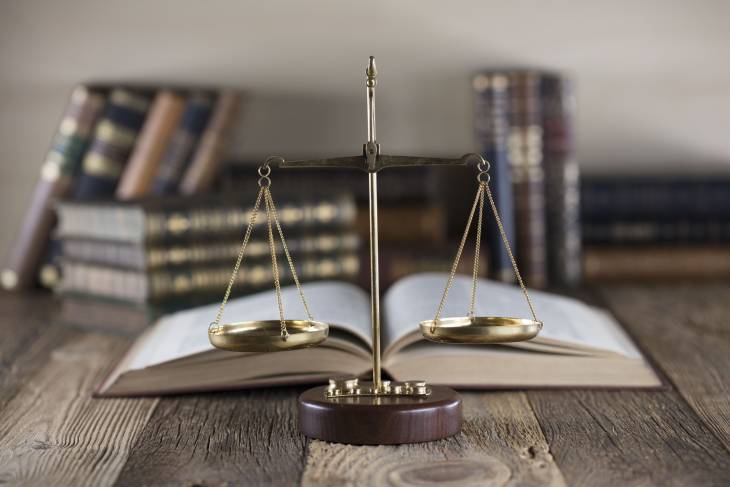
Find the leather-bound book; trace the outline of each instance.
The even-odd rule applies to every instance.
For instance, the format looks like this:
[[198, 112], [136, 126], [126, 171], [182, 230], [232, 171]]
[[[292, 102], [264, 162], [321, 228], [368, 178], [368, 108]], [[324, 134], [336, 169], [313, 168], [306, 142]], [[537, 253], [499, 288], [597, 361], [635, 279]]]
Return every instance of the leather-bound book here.
[[27, 289], [35, 282], [37, 271], [47, 246], [50, 233], [55, 221], [53, 201], [68, 194], [89, 140], [92, 129], [104, 105], [104, 96], [83, 86], [78, 86], [73, 91], [69, 102], [41, 171], [41, 176], [33, 192], [32, 199], [1, 275], [3, 288], [19, 290]]
[[574, 150], [574, 128], [575, 102], [571, 80], [557, 74], [543, 73], [541, 77], [542, 116], [545, 178], [545, 193], [548, 254], [548, 267], [551, 283], [563, 285], [574, 285], [581, 279], [581, 235], [579, 169]]
[[[255, 194], [221, 194], [190, 197], [153, 198], [121, 202], [116, 201], [90, 202], [64, 201], [58, 205], [59, 222], [57, 234], [60, 238], [91, 239], [120, 242], [149, 244], [174, 241], [230, 237], [239, 238], [242, 229], [250, 219]], [[312, 196], [290, 199], [282, 195], [277, 204], [281, 225], [289, 231], [306, 231], [317, 232], [323, 229], [334, 229], [351, 228], [355, 220], [356, 210], [353, 198], [346, 194], [332, 194], [325, 196]], [[266, 225], [265, 211], [261, 211], [256, 224], [258, 234]]]
[[78, 200], [87, 200], [113, 196], [138, 134], [144, 122], [149, 103], [148, 97], [136, 92], [120, 88], [112, 89], [108, 104], [101, 119], [95, 128], [91, 145], [83, 160], [82, 171], [74, 191], [74, 198]]
[[154, 181], [152, 191], [152, 195], [168, 195], [176, 193], [183, 175], [189, 164], [199, 140], [209, 120], [213, 104], [213, 96], [204, 92], [195, 92], [189, 97], [180, 122], [165, 152]]
[[185, 105], [184, 97], [177, 94], [170, 90], [161, 90], [156, 95], [122, 176], [116, 191], [116, 197], [122, 200], [141, 197], [150, 193], [152, 185], [165, 151], [180, 121]]
[[234, 124], [240, 103], [240, 94], [232, 90], [223, 90], [218, 96], [212, 114], [189, 165], [185, 171], [179, 186], [179, 193], [189, 195], [207, 192], [213, 184], [218, 171], [221, 159], [223, 155]]
[[[489, 161], [491, 167], [489, 171], [490, 179], [489, 185], [499, 212], [505, 234], [510, 242], [515, 242], [514, 200], [508, 153], [508, 135], [509, 129], [508, 106], [508, 77], [503, 73], [480, 73], [473, 80], [473, 87], [475, 91], [475, 128], [481, 154]], [[503, 282], [512, 282], [515, 278], [508, 252], [504, 245], [495, 219], [487, 207], [486, 217], [488, 246], [490, 259], [490, 277]]]
[[[62, 266], [63, 270], [60, 291], [65, 294], [93, 296], [134, 303], [164, 303], [187, 297], [202, 299], [205, 295], [214, 300], [229, 281], [231, 274], [231, 265], [197, 266], [185, 268], [165, 268], [148, 272], [132, 270], [68, 261], [63, 261]], [[301, 257], [295, 264], [298, 276], [302, 281], [327, 279], [355, 280], [359, 272], [359, 259], [356, 252], [337, 255], [314, 255]], [[269, 288], [274, 284], [271, 262], [268, 258], [255, 262], [247, 263], [244, 272], [240, 272], [237, 276], [234, 289], [237, 293]], [[283, 265], [279, 268], [281, 283], [292, 283], [292, 277], [288, 266]]]
[[518, 264], [528, 286], [540, 288], [547, 284], [547, 262], [545, 208], [545, 188], [543, 158], [543, 133], [540, 106], [540, 76], [538, 72], [526, 70], [509, 72], [509, 111], [510, 125], [508, 139], [508, 153], [510, 162], [513, 188], [516, 230], [516, 247]]

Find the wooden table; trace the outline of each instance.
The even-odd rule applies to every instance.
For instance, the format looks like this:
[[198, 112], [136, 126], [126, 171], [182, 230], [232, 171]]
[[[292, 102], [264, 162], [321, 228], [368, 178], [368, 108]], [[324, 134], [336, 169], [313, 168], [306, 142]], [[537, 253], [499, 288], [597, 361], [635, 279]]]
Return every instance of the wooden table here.
[[730, 485], [730, 284], [683, 284], [675, 285], [616, 285], [601, 287], [596, 294], [612, 310], [653, 359], [672, 387], [665, 391], [532, 391], [464, 393], [465, 427], [458, 437], [433, 443], [399, 446], [361, 447], [309, 441], [297, 433], [295, 400], [301, 389], [290, 388], [145, 399], [91, 399], [90, 391], [129, 343], [128, 339], [76, 330], [52, 323], [56, 304], [49, 296], [0, 295], [0, 484], [21, 485], [327, 485], [553, 485], [597, 486], [650, 485]]

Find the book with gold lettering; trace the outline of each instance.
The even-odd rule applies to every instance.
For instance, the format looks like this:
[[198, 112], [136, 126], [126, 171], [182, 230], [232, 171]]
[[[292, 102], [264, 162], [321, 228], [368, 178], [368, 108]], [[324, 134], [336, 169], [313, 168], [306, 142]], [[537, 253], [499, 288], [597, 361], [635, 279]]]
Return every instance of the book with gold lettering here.
[[70, 192], [93, 129], [104, 106], [105, 97], [103, 93], [82, 85], [74, 88], [41, 170], [41, 176], [32, 194], [30, 204], [2, 272], [2, 284], [5, 289], [22, 290], [31, 286], [36, 280], [38, 269], [48, 245], [48, 240], [55, 221], [53, 210], [54, 200], [67, 196]]
[[[189, 197], [148, 198], [121, 202], [117, 201], [63, 201], [58, 204], [59, 221], [58, 234], [60, 238], [80, 238], [133, 243], [168, 242], [172, 240], [232, 236], [239, 237], [241, 230], [250, 218], [253, 197], [249, 194], [221, 194]], [[352, 196], [344, 194], [334, 194], [325, 196], [310, 196], [287, 200], [285, 195], [278, 207], [281, 225], [294, 229], [348, 228], [352, 226], [356, 210]], [[257, 227], [264, 228], [265, 215], [260, 214], [257, 220]]]
[[95, 128], [91, 144], [83, 159], [81, 173], [74, 189], [74, 198], [78, 200], [88, 200], [113, 196], [139, 132], [143, 125], [150, 101], [148, 96], [140, 92], [123, 88], [113, 88], [109, 96], [109, 101], [101, 118]]
[[116, 191], [116, 197], [123, 200], [142, 197], [150, 193], [154, 179], [165, 151], [180, 121], [185, 105], [185, 100], [184, 96], [168, 89], [163, 89], [156, 94], [148, 115], [141, 130], [122, 175]]

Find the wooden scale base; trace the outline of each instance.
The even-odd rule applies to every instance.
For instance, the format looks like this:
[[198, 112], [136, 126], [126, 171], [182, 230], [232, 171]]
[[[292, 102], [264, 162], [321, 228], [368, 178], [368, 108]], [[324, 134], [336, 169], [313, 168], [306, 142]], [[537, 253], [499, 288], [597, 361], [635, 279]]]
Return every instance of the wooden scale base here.
[[298, 401], [299, 423], [300, 432], [305, 436], [330, 442], [364, 445], [413, 443], [431, 441], [449, 437], [460, 433], [462, 425], [462, 404], [460, 396], [451, 388], [440, 386], [430, 386], [430, 394], [425, 396], [403, 395], [374, 395], [327, 397], [328, 386], [320, 386], [308, 390], [301, 394]]

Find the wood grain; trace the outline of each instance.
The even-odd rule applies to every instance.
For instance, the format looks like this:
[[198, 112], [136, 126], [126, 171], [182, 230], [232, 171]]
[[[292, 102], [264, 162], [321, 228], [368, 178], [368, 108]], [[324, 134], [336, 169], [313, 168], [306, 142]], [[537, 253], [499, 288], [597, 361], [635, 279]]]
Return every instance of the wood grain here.
[[430, 395], [426, 397], [392, 396], [369, 396], [343, 397], [333, 401], [325, 398], [326, 386], [318, 386], [305, 391], [298, 399], [298, 419], [300, 432], [309, 438], [341, 443], [368, 445], [400, 444], [432, 441], [453, 436], [461, 431], [462, 423], [462, 409], [460, 395], [450, 388], [442, 386], [432, 386]]
[[610, 486], [633, 485], [687, 486], [692, 485], [730, 485], [730, 458], [722, 445], [677, 394], [672, 391], [584, 391], [529, 391], [528, 396], [556, 461], [567, 481], [572, 485]]
[[248, 486], [281, 485], [298, 485], [305, 463], [306, 441], [298, 432], [296, 417], [296, 398], [302, 389], [287, 388], [169, 398], [163, 399], [137, 441], [126, 465], [118, 479], [117, 485], [189, 486], [236, 485]]
[[98, 400], [91, 398], [91, 392], [112, 358], [119, 355], [125, 344], [109, 337], [77, 333], [77, 337], [57, 348], [48, 361], [35, 375], [27, 377], [24, 386], [6, 406], [0, 419], [0, 483], [14, 485], [108, 485], [113, 482], [126, 461], [130, 446], [146, 422], [156, 403], [154, 399], [135, 400], [131, 399]]
[[726, 283], [702, 284], [694, 283], [676, 285], [608, 286], [603, 288], [601, 293], [613, 311], [656, 361], [678, 390], [681, 395], [730, 452], [730, 323], [730, 285]]
[[0, 293], [0, 329], [0, 414], [9, 401], [15, 396], [25, 380], [43, 366], [51, 352], [73, 334], [60, 327], [48, 325], [47, 318], [49, 311], [54, 311], [56, 303], [49, 295], [11, 295], [7, 293]]
[[543, 486], [563, 486], [564, 482], [559, 470], [552, 458], [538, 424], [523, 393], [467, 393], [462, 395], [465, 421], [462, 433], [452, 438], [436, 442], [394, 446], [358, 446], [312, 441], [302, 482], [303, 486], [430, 486], [502, 486], [506, 485]]

